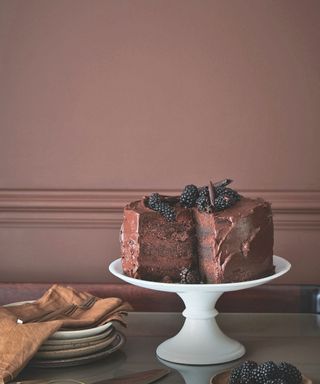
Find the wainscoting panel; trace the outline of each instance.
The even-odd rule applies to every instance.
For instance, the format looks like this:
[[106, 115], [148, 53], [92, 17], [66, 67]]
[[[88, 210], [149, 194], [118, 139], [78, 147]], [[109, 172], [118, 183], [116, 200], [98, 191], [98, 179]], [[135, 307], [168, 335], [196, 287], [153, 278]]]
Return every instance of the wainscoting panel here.
[[[107, 270], [108, 263], [119, 257], [119, 229], [121, 224], [123, 207], [129, 202], [151, 193], [152, 190], [0, 190], [0, 282], [65, 282], [88, 283], [118, 283], [116, 279]], [[253, 197], [260, 196], [272, 203], [275, 226], [275, 253], [288, 259], [292, 264], [292, 270], [285, 276], [277, 280], [275, 284], [320, 284], [319, 230], [320, 226], [320, 191], [240, 191], [245, 195]], [[159, 190], [164, 194], [179, 194], [178, 190]]]

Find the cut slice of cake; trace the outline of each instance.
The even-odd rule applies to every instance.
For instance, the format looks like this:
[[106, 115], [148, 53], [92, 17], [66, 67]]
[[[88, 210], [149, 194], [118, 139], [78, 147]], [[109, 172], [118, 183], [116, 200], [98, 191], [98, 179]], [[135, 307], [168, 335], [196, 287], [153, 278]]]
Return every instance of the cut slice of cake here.
[[197, 249], [199, 264], [199, 268], [202, 281], [208, 283], [221, 283], [245, 281], [263, 277], [274, 273], [273, 258], [273, 225], [272, 214], [270, 204], [261, 199], [250, 199], [241, 197], [241, 199], [232, 207], [216, 213], [203, 213], [193, 209], [198, 243]]
[[[154, 281], [171, 282], [179, 282], [181, 279], [181, 274], [185, 267], [189, 271], [196, 271], [198, 275], [198, 264], [196, 231], [193, 214], [191, 210], [180, 207], [176, 207], [176, 219], [169, 223], [163, 216], [147, 207], [144, 200], [140, 200], [132, 203], [125, 207], [123, 224], [121, 230], [121, 238], [122, 264], [124, 273], [131, 277]], [[195, 282], [199, 282], [198, 278]]]

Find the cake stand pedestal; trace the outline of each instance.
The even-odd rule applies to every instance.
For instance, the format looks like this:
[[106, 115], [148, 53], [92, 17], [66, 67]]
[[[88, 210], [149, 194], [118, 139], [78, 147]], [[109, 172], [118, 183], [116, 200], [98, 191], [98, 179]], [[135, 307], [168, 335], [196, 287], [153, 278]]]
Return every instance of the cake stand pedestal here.
[[260, 279], [236, 283], [216, 284], [188, 284], [162, 283], [131, 278], [123, 274], [120, 258], [110, 264], [109, 269], [111, 273], [123, 280], [134, 285], [149, 289], [168, 292], [174, 292], [181, 297], [185, 305], [185, 309], [182, 313], [186, 319], [183, 326], [178, 334], [159, 345], [157, 349], [157, 355], [162, 359], [175, 363], [197, 365], [218, 364], [223, 363], [237, 359], [244, 355], [245, 349], [243, 345], [225, 335], [218, 326], [215, 318], [218, 313], [215, 308], [216, 301], [225, 292], [227, 292], [245, 289], [264, 284], [286, 273], [291, 267], [290, 263], [281, 257], [273, 256], [275, 268], [275, 274]]

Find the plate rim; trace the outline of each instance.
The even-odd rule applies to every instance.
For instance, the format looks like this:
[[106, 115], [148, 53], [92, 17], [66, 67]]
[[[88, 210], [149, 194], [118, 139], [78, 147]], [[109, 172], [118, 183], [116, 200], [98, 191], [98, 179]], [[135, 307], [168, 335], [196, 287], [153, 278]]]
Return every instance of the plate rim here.
[[84, 338], [84, 337], [96, 335], [108, 329], [113, 324], [110, 320], [110, 322], [94, 327], [85, 329], [71, 330], [61, 330], [56, 332], [52, 335], [49, 337], [52, 339], [71, 339], [75, 338], [72, 336], [77, 336], [77, 338]]
[[106, 337], [108, 337], [114, 328], [115, 327], [108, 327], [107, 330], [95, 335], [79, 338], [69, 339], [65, 338], [53, 339], [49, 338], [41, 345], [52, 346], [60, 346], [67, 345], [71, 343], [77, 343], [75, 342], [84, 343], [93, 342], [98, 341]]
[[273, 255], [273, 262], [276, 270], [274, 274], [258, 279], [232, 283], [208, 284], [191, 284], [167, 283], [136, 279], [128, 276], [123, 273], [121, 262], [121, 258], [119, 258], [110, 263], [109, 270], [115, 276], [131, 284], [142, 287], [161, 291], [174, 292], [203, 291], [208, 291], [223, 292], [239, 290], [249, 288], [260, 285], [273, 280], [287, 273], [291, 268], [291, 263], [285, 259], [277, 255]]
[[[80, 339], [86, 337], [97, 335], [102, 332], [107, 330], [107, 329], [113, 325], [113, 321], [106, 322], [108, 323], [89, 328], [70, 330], [59, 330], [52, 334], [49, 338], [50, 339], [73, 339], [78, 338]], [[3, 305], [3, 307], [9, 307], [17, 305], [30, 304], [34, 303], [37, 300], [25, 300], [27, 301], [22, 301], [10, 303]]]

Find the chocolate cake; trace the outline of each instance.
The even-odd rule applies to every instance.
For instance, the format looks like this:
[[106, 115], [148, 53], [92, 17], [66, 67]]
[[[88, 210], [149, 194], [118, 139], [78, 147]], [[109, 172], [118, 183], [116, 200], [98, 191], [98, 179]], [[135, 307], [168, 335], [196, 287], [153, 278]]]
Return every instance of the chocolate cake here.
[[274, 273], [273, 258], [273, 224], [271, 207], [269, 203], [261, 199], [251, 199], [241, 196], [236, 192], [220, 183], [217, 187], [210, 186], [205, 189], [189, 189], [179, 197], [162, 196], [155, 194], [138, 201], [132, 202], [125, 207], [121, 236], [122, 267], [125, 274], [135, 278], [153, 281], [172, 283], [219, 283], [238, 282], [260, 278]]

